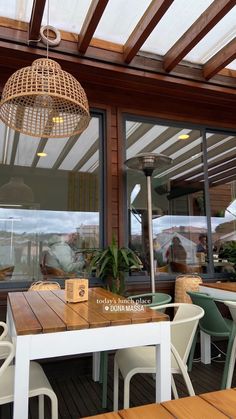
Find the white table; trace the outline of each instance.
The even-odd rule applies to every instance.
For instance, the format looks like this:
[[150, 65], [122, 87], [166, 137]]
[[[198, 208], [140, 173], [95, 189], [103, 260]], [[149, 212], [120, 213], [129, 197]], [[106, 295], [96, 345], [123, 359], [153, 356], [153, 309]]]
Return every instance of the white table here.
[[[48, 291], [21, 293], [10, 293], [7, 308], [7, 322], [10, 334], [16, 346], [14, 396], [14, 410], [13, 419], [28, 419], [28, 400], [29, 368], [31, 360], [69, 355], [80, 354], [146, 345], [156, 345], [157, 366], [156, 377], [156, 402], [171, 400], [171, 373], [170, 350], [170, 323], [165, 315], [146, 308], [146, 314], [135, 313], [131, 314], [121, 313], [115, 314], [113, 322], [111, 313], [103, 313], [101, 305], [97, 304], [98, 310], [96, 314], [96, 298], [104, 298], [105, 294], [110, 298], [112, 294], [100, 289], [100, 293], [92, 289], [89, 294], [89, 301], [85, 303], [69, 304], [65, 302], [63, 291]], [[128, 316], [131, 321], [127, 324], [118, 324], [127, 322]], [[91, 324], [86, 327], [85, 322], [89, 323], [89, 315]], [[102, 328], [102, 324], [107, 325]], [[72, 328], [76, 330], [67, 330]]]

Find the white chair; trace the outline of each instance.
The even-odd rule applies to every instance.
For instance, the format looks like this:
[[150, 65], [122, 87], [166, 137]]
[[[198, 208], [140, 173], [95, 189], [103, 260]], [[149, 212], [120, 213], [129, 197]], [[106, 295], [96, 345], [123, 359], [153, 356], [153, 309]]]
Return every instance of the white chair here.
[[[195, 395], [194, 390], [187, 371], [187, 361], [199, 320], [204, 315], [204, 311], [201, 307], [191, 304], [179, 303], [174, 303], [152, 308], [157, 310], [172, 307], [178, 308], [171, 324], [171, 384], [173, 392], [175, 398], [179, 398], [173, 377], [173, 374], [182, 374], [190, 396]], [[124, 409], [129, 408], [130, 379], [137, 373], [150, 373], [155, 374], [156, 370], [156, 364], [155, 347], [151, 346], [137, 347], [118, 350], [115, 355], [114, 366], [114, 411], [118, 410], [119, 369], [124, 379]]]
[[[226, 388], [231, 388], [233, 374], [235, 365], [236, 353], [236, 336], [235, 336], [231, 352], [229, 363], [228, 373], [226, 383]], [[224, 303], [229, 309], [234, 323], [233, 327], [235, 328], [236, 331], [236, 302], [234, 301], [224, 301]]]
[[[8, 327], [6, 323], [1, 321], [0, 322], [0, 328], [2, 328], [2, 332], [0, 336], [0, 342], [3, 341], [11, 341], [11, 339], [9, 335], [8, 334]], [[4, 347], [5, 346], [0, 346], [0, 359], [5, 359], [7, 356], [9, 352], [8, 348]]]
[[[53, 390], [42, 368], [39, 364], [35, 362], [31, 362], [30, 365], [29, 390], [29, 397], [39, 396], [39, 419], [44, 419], [44, 396], [47, 395], [51, 400], [51, 419], [58, 419], [58, 403], [56, 395]], [[12, 402], [14, 401], [14, 375], [15, 369], [14, 365], [9, 365], [11, 364], [15, 354], [14, 346], [11, 342], [7, 341], [0, 341], [0, 351], [5, 350], [8, 354], [0, 368], [0, 405]]]

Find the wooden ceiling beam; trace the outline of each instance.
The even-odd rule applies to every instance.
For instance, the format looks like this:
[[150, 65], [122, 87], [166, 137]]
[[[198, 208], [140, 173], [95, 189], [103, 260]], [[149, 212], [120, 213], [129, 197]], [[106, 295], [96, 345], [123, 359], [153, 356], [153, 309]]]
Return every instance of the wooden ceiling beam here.
[[[230, 162], [228, 157], [226, 160], [214, 162], [210, 165], [208, 165], [208, 175], [209, 179], [216, 174], [223, 171], [227, 170], [232, 167], [236, 167], [235, 166], [236, 154], [232, 161], [231, 160]], [[203, 180], [204, 177], [203, 172], [199, 173], [198, 175], [194, 177], [193, 181], [198, 181]], [[225, 163], [221, 163], [224, 161], [225, 161]]]
[[225, 184], [236, 180], [236, 175], [234, 174], [235, 175], [225, 177], [220, 179], [216, 181], [214, 181], [211, 183], [209, 183], [209, 186], [214, 187], [214, 186], [218, 186], [222, 184], [224, 184], [225, 186]]
[[206, 80], [208, 80], [211, 78], [236, 58], [236, 36], [235, 38], [219, 51], [208, 61], [204, 64], [203, 69], [203, 74]]
[[125, 63], [130, 63], [146, 40], [157, 24], [171, 5], [173, 2], [173, 0], [153, 0], [140, 20], [135, 28], [126, 42], [124, 46], [124, 51], [123, 55]]
[[[19, 145], [20, 132], [19, 131], [15, 131], [14, 134], [13, 143], [12, 147], [10, 163], [10, 166], [12, 169], [14, 165], [15, 167], [15, 162], [17, 154], [17, 150]], [[17, 162], [18, 164], [20, 163], [18, 162]]]
[[91, 4], [83, 24], [81, 31], [79, 35], [78, 44], [78, 51], [83, 54], [87, 51], [88, 47], [93, 36], [95, 32], [100, 20], [109, 0], [93, 0]]
[[[187, 151], [182, 153], [177, 157], [173, 160], [173, 164], [170, 167], [170, 169], [167, 169], [168, 175], [171, 178], [181, 175], [174, 180], [178, 181], [187, 179], [192, 176], [191, 172], [182, 176], [182, 173], [190, 169], [195, 170], [194, 167], [199, 164], [202, 164], [202, 153], [201, 148], [202, 150], [201, 143], [193, 147]], [[221, 139], [222, 135], [215, 134], [208, 139], [208, 146], [214, 145], [216, 141]], [[195, 154], [199, 155], [195, 159], [191, 159]], [[160, 177], [166, 176], [165, 170]], [[213, 157], [211, 153], [211, 157]], [[212, 149], [211, 152], [212, 154]]]
[[[157, 136], [157, 137], [142, 149], [141, 148], [140, 153], [145, 153], [154, 152], [158, 147], [162, 146], [169, 140], [176, 135], [181, 131], [181, 128], [175, 127], [166, 127], [165, 131], [158, 135]], [[164, 153], [167, 155], [169, 154]]]
[[48, 138], [41, 138], [38, 145], [34, 158], [31, 165], [32, 168], [36, 168], [37, 165], [39, 161], [40, 157], [39, 155], [38, 157], [38, 153], [39, 153], [43, 152], [45, 148], [48, 141]]
[[[188, 175], [187, 176], [185, 175], [178, 177], [178, 181], [184, 180], [190, 177], [192, 178], [194, 175], [194, 179], [191, 180], [196, 181], [198, 181], [202, 179], [203, 173], [203, 166], [201, 166], [201, 167], [194, 170]], [[221, 160], [213, 161], [209, 163], [208, 164], [208, 174], [212, 170], [218, 165], [223, 163], [227, 165], [228, 159], [229, 161], [228, 157]], [[219, 140], [224, 139], [224, 136], [222, 135], [218, 137], [218, 135], [215, 135], [216, 141], [221, 141]], [[235, 155], [236, 157], [236, 154]]]
[[[173, 73], [169, 76], [164, 72], [162, 60], [155, 59], [155, 55], [151, 57], [147, 56], [137, 55], [132, 62], [132, 69], [145, 72], [145, 77], [152, 73], [163, 75], [165, 79], [174, 75], [176, 79], [186, 79], [189, 81], [202, 82], [201, 86], [204, 84], [221, 85], [227, 87], [236, 87], [236, 78], [232, 77], [227, 77], [219, 75], [214, 76], [211, 80], [206, 81], [203, 76], [202, 69], [198, 68], [189, 68], [182, 64], [178, 65]], [[100, 61], [114, 66], [118, 66], [122, 67], [125, 73], [129, 70], [129, 66], [125, 65], [123, 59], [123, 53], [104, 49], [107, 45], [104, 44], [96, 47], [92, 46], [92, 41], [85, 56], [82, 57], [78, 55], [78, 46], [77, 37], [73, 40], [61, 40], [60, 45], [57, 46], [50, 50], [50, 57], [51, 59], [55, 54], [64, 55], [64, 61], [70, 56], [70, 61], [74, 58], [75, 64], [72, 72], [75, 73], [77, 62], [86, 59], [96, 62]], [[12, 46], [12, 50], [11, 58], [5, 57], [4, 52], [0, 57], [0, 65], [11, 67], [11, 61], [17, 58], [26, 62], [32, 48], [24, 46], [28, 43], [28, 33], [23, 29], [17, 30], [12, 28], [0, 27], [0, 34], [1, 44], [5, 42], [7, 46], [10, 42]], [[42, 48], [45, 52], [45, 45], [39, 42], [34, 51], [39, 56], [43, 55]], [[22, 49], [22, 57], [15, 58], [15, 54]], [[3, 82], [3, 78], [1, 73], [0, 86]], [[18, 60], [18, 69], [22, 66]], [[31, 65], [32, 59], [28, 64], [24, 65]]]
[[29, 25], [28, 42], [30, 45], [35, 44], [39, 41], [39, 37], [40, 29], [42, 21], [46, 0], [34, 0]]
[[233, 168], [229, 168], [226, 170], [222, 172], [223, 171], [219, 170], [218, 173], [213, 175], [209, 177], [209, 183], [212, 183], [219, 180], [230, 177], [234, 175], [235, 177], [235, 165]]
[[94, 143], [93, 143], [89, 149], [73, 168], [72, 171], [76, 172], [80, 170], [87, 161], [98, 151], [99, 147], [99, 139], [96, 139]]
[[127, 138], [126, 145], [126, 149], [127, 149], [137, 142], [137, 140], [144, 136], [153, 126], [153, 124], [146, 123], [142, 123], [140, 127], [139, 127]]
[[169, 50], [165, 55], [163, 64], [165, 71], [170, 72], [199, 42], [235, 5], [235, 0], [222, 0], [220, 1], [216, 0], [206, 9], [204, 13], [199, 17], [173, 46]]

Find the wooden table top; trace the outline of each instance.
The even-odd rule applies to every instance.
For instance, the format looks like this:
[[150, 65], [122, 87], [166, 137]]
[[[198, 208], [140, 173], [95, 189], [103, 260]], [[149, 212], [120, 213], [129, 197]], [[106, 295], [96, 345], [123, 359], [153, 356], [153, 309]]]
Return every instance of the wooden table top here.
[[151, 404], [133, 408], [117, 411], [119, 412], [112, 412], [90, 417], [85, 419], [141, 419], [145, 418], [152, 419], [172, 419], [176, 418], [181, 419], [197, 419], [201, 418], [208, 419], [217, 419], [236, 418], [236, 393], [235, 389], [230, 389], [206, 393], [199, 396], [186, 397], [161, 403], [162, 404]]
[[201, 286], [205, 286], [205, 287], [217, 289], [227, 291], [236, 292], [236, 282], [224, 282], [220, 283], [203, 283], [199, 285]]
[[[142, 311], [132, 310], [133, 302], [101, 288], [90, 288], [88, 301], [76, 303], [67, 303], [65, 299], [65, 290], [42, 291], [12, 292], [8, 294], [8, 304], [10, 305], [15, 325], [17, 335], [35, 334], [44, 333], [56, 332], [68, 330], [75, 330], [102, 327], [142, 323], [166, 321], [170, 319], [167, 315], [144, 306]], [[116, 311], [111, 311], [115, 305]]]

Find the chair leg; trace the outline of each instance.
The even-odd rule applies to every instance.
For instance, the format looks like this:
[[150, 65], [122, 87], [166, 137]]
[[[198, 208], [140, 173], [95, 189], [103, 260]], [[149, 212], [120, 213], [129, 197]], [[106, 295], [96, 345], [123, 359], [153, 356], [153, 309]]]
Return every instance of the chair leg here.
[[197, 330], [194, 337], [192, 345], [189, 356], [187, 364], [188, 366], [188, 371], [190, 372], [192, 371], [192, 367], [193, 363], [194, 355], [196, 347], [197, 340], [198, 334], [198, 330]]
[[221, 384], [221, 389], [225, 389], [226, 388], [226, 384], [229, 368], [230, 360], [234, 342], [234, 340], [236, 332], [236, 324], [234, 323], [232, 328], [231, 335], [230, 333], [227, 349], [225, 364]]
[[118, 364], [115, 356], [114, 361], [114, 387], [113, 404], [113, 410], [116, 411], [118, 410], [118, 406], [119, 388], [119, 369]]
[[52, 393], [50, 396], [51, 402], [51, 419], [58, 419], [58, 400], [56, 395], [54, 394], [56, 393]]
[[182, 369], [181, 370], [187, 389], [190, 396], [195, 396], [195, 392], [192, 385], [190, 378], [188, 374], [187, 369], [184, 368]]
[[233, 345], [230, 359], [229, 363], [228, 376], [227, 375], [226, 389], [231, 388], [233, 374], [235, 365], [236, 355], [236, 338], [235, 336]]
[[42, 394], [38, 396], [38, 401], [39, 415], [39, 419], [44, 419], [44, 395]]
[[100, 353], [100, 358], [99, 373], [99, 383], [101, 384], [103, 381], [103, 373], [104, 357], [104, 351]]
[[106, 351], [104, 352], [103, 353], [103, 361], [102, 378], [102, 408], [107, 408], [107, 390], [108, 372], [108, 352]]
[[173, 374], [171, 374], [171, 385], [173, 393], [174, 399], [178, 399], [179, 398], [176, 386], [174, 379]]
[[123, 407], [124, 409], [128, 409], [130, 404], [130, 376], [129, 376], [124, 379], [124, 402]]
[[179, 354], [175, 348], [173, 344], [171, 344], [171, 351], [178, 365], [180, 371], [183, 376], [186, 386], [190, 396], [194, 396], [195, 394], [190, 378], [187, 371], [187, 365], [183, 363], [183, 362]]

